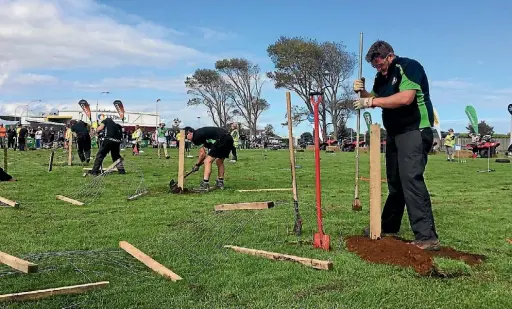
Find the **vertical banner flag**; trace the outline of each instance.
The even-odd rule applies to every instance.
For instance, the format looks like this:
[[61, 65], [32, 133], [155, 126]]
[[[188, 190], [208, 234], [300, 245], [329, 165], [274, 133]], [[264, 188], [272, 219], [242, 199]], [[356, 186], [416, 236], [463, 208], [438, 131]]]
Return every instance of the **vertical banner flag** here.
[[81, 108], [82, 109], [84, 113], [90, 121], [92, 125], [92, 123], [91, 112], [89, 103], [85, 100], [83, 99], [78, 102], [78, 103]]
[[470, 105], [468, 105], [467, 107], [466, 105], [465, 111], [466, 115], [467, 115], [471, 125], [472, 126], [475, 133], [475, 134], [479, 134], [478, 124], [478, 120], [476, 111], [474, 107]]
[[372, 122], [371, 114], [367, 111], [363, 113], [363, 117], [367, 126], [369, 133], [371, 128]]
[[113, 103], [120, 117], [124, 124], [125, 118], [125, 112], [123, 104], [120, 100], [115, 100]]
[[508, 111], [512, 116], [512, 104], [509, 104], [508, 107]]
[[440, 123], [439, 116], [437, 111], [434, 107], [433, 111], [434, 113], [434, 127], [436, 130], [438, 134], [438, 136], [441, 142], [442, 138]]

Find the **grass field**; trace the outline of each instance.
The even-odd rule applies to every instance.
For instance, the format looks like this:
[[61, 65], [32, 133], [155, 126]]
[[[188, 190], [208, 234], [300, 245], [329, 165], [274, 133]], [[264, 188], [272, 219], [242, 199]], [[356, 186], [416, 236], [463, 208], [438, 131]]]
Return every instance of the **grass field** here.
[[[0, 303], [7, 308], [396, 308], [510, 308], [512, 304], [512, 245], [506, 241], [512, 238], [512, 165], [490, 162], [495, 173], [476, 173], [488, 167], [485, 159], [470, 160], [466, 163], [446, 162], [444, 155], [431, 156], [426, 174], [427, 184], [431, 193], [436, 222], [442, 245], [487, 256], [483, 264], [470, 268], [460, 261], [437, 259], [438, 266], [455, 276], [447, 279], [420, 276], [411, 269], [367, 263], [345, 249], [342, 237], [359, 234], [368, 223], [368, 182], [360, 181], [363, 212], [351, 211], [354, 182], [354, 153], [322, 154], [322, 192], [325, 232], [331, 236], [331, 252], [315, 249], [310, 245], [315, 228], [314, 156], [312, 152], [297, 153], [299, 200], [304, 226], [301, 242], [291, 233], [294, 217], [291, 192], [239, 193], [237, 189], [282, 188], [291, 187], [288, 150], [263, 152], [258, 150], [240, 151], [238, 163], [227, 164], [226, 189], [203, 194], [168, 195], [168, 181], [177, 176], [177, 151], [171, 151], [171, 160], [158, 159], [154, 150], [148, 149], [139, 157], [132, 157], [129, 150], [125, 151], [127, 175], [108, 175], [97, 187], [91, 186], [91, 179], [81, 178], [82, 166], [55, 166], [52, 172], [47, 171], [49, 151], [9, 152], [9, 172], [20, 180], [15, 183], [0, 183], [0, 196], [20, 201], [20, 209], [0, 208], [0, 250], [39, 264], [39, 272], [30, 275], [14, 272], [8, 266], [0, 266], [0, 294], [35, 290], [109, 280], [108, 287], [79, 295], [59, 296], [32, 302]], [[333, 261], [334, 267], [331, 271], [319, 270], [286, 261], [275, 261], [233, 252], [222, 245], [234, 245]], [[176, 283], [153, 272], [119, 248], [121, 239], [129, 242], [184, 278]], [[215, 204], [273, 200], [277, 206], [268, 210], [213, 213]], [[86, 206], [75, 206], [55, 199], [56, 193], [73, 197], [81, 186], [96, 190]], [[127, 201], [134, 184], [140, 183], [142, 175], [150, 194], [134, 201]], [[369, 177], [367, 154], [361, 154], [361, 176]], [[186, 187], [196, 187], [201, 179], [199, 172], [186, 179]], [[402, 230], [403, 237], [411, 239], [412, 235], [405, 215]], [[190, 169], [196, 160], [187, 158], [186, 169]], [[55, 161], [64, 161], [61, 150]], [[102, 194], [96, 200], [91, 199], [97, 192]], [[383, 185], [383, 199], [388, 192]]]

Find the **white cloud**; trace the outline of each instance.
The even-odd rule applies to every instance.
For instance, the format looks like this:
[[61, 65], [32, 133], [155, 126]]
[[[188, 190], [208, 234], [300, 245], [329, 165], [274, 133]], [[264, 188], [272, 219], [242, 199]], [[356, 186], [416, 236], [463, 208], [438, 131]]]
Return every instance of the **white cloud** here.
[[232, 32], [223, 32], [204, 27], [200, 27], [199, 29], [202, 33], [204, 39], [221, 40], [227, 40], [232, 39], [236, 37], [236, 34]]
[[107, 78], [103, 79], [99, 82], [90, 83], [78, 82], [73, 82], [73, 87], [83, 90], [98, 91], [116, 89], [151, 89], [186, 94], [184, 80], [185, 82], [185, 77], [166, 78], [160, 77], [123, 77], [119, 78]]
[[31, 73], [25, 73], [27, 74], [22, 74], [16, 75], [16, 76], [9, 80], [9, 84], [16, 85], [28, 86], [35, 85], [55, 85], [59, 83], [59, 81], [56, 77], [48, 75], [35, 74]]
[[122, 23], [112, 17], [115, 10], [99, 4], [93, 0], [0, 0], [0, 51], [0, 67], [1, 71], [0, 80], [5, 80], [8, 73], [30, 69], [65, 69], [98, 67], [103, 68], [110, 68], [121, 65], [135, 65], [159, 67], [169, 66], [181, 62], [193, 62], [199, 59], [210, 59], [210, 56], [192, 48], [174, 43], [166, 38], [171, 35], [180, 35], [177, 31], [139, 20], [136, 24]]

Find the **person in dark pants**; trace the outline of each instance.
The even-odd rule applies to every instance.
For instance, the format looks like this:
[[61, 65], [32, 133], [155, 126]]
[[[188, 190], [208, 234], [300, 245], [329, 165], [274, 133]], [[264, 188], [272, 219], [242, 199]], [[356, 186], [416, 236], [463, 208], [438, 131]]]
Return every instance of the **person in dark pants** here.
[[[193, 169], [194, 171], [198, 171], [200, 166], [204, 163], [205, 166], [203, 179], [198, 190], [205, 191], [209, 191], [209, 179], [211, 174], [212, 164], [214, 160], [218, 168], [218, 177], [216, 181], [216, 187], [223, 189], [224, 187], [224, 172], [225, 174], [224, 160], [229, 157], [229, 155], [233, 147], [233, 139], [227, 130], [217, 127], [205, 127], [195, 130], [190, 127], [185, 127], [186, 139], [198, 146], [202, 145], [199, 152], [199, 158]], [[205, 147], [209, 149], [206, 153]]]
[[97, 128], [97, 132], [103, 132], [104, 138], [98, 151], [96, 155], [95, 161], [92, 170], [88, 173], [95, 176], [100, 174], [100, 169], [103, 161], [109, 152], [110, 152], [113, 162], [121, 158], [121, 162], [117, 166], [119, 174], [125, 174], [125, 170], [120, 153], [120, 148], [122, 137], [122, 127], [114, 122], [111, 118], [105, 118]]
[[26, 139], [29, 133], [27, 128], [20, 125], [21, 128], [19, 132], [18, 141], [19, 150], [21, 151], [25, 151], [26, 143]]
[[15, 141], [16, 136], [16, 132], [15, 130], [10, 128], [7, 132], [7, 138], [8, 148], [10, 148], [14, 149], [16, 144]]
[[[387, 132], [386, 149], [386, 169], [389, 193], [382, 214], [382, 234], [398, 234], [400, 227], [405, 207], [407, 207], [409, 220], [416, 239], [411, 244], [425, 250], [439, 250], [439, 241], [435, 226], [430, 197], [424, 179], [424, 172], [428, 159], [428, 153], [433, 143], [433, 124], [434, 116], [432, 103], [430, 99], [428, 79], [422, 66], [417, 60], [396, 56], [391, 45], [383, 41], [377, 41], [370, 48], [366, 56], [366, 61], [372, 64], [377, 70], [372, 91], [368, 93], [365, 89], [363, 79], [354, 81], [354, 91], [361, 93], [361, 99], [354, 101], [354, 109], [361, 109], [378, 107], [382, 108], [383, 125]], [[370, 231], [366, 228], [365, 235]]]
[[85, 122], [81, 121], [76, 121], [72, 120], [70, 124], [72, 132], [76, 133], [77, 138], [78, 152], [79, 157], [82, 163], [89, 163], [91, 154], [91, 140], [88, 126]]
[[17, 180], [15, 179], [10, 175], [5, 172], [1, 167], [0, 169], [0, 181], [8, 181], [13, 182]]

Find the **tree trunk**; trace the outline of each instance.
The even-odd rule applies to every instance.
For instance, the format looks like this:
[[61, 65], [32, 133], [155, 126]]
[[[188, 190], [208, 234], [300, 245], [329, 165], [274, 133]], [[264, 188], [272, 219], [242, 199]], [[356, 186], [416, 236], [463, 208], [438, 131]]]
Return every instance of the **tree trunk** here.
[[331, 121], [333, 125], [334, 139], [338, 140], [338, 115], [335, 113], [334, 112], [331, 116]]

